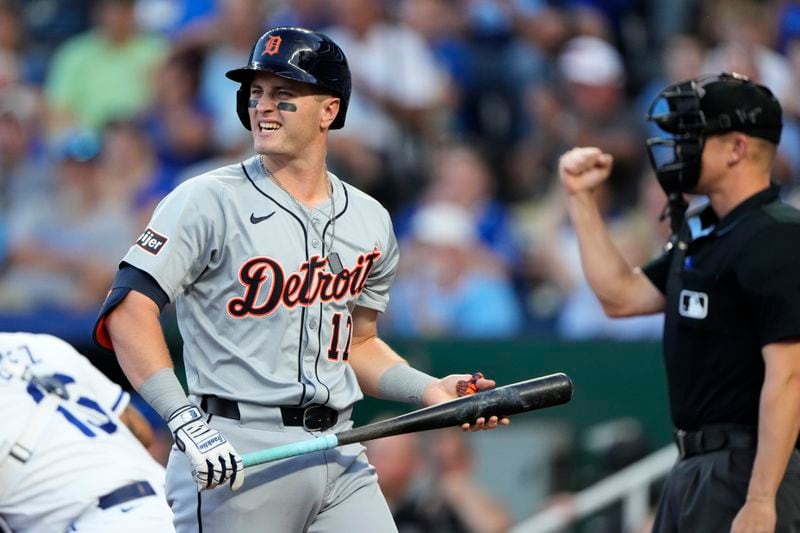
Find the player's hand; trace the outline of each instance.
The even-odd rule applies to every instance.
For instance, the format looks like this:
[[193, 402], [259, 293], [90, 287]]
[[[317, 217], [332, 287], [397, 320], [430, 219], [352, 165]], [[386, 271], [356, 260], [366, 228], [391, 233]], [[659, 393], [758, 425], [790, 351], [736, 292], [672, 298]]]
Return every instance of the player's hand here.
[[609, 177], [613, 163], [613, 157], [609, 154], [602, 152], [599, 148], [591, 147], [572, 148], [559, 158], [559, 176], [564, 189], [571, 195], [586, 191], [590, 191]]
[[[473, 380], [473, 375], [465, 374], [452, 374], [431, 383], [425, 390], [422, 397], [422, 404], [428, 406], [459, 398], [459, 388], [463, 389], [463, 382], [473, 382], [478, 391], [488, 390], [496, 386], [495, 380], [487, 379], [481, 375], [476, 379]], [[481, 416], [471, 424], [465, 423], [460, 428], [465, 431], [469, 430], [476, 431], [487, 429], [494, 429], [499, 425], [507, 425], [511, 421], [506, 417], [500, 418], [496, 416], [492, 416], [488, 420]], [[462, 381], [462, 385], [458, 384]]]
[[731, 533], [775, 533], [777, 518], [774, 498], [754, 499], [748, 498], [745, 503], [736, 516], [731, 527]]
[[230, 480], [232, 490], [239, 490], [244, 480], [244, 475], [242, 458], [228, 441], [216, 430], [210, 427], [203, 419], [201, 411], [196, 407], [187, 405], [173, 413], [168, 421], [168, 425], [174, 436], [177, 447], [189, 458], [192, 468], [192, 475], [200, 491], [214, 488]]

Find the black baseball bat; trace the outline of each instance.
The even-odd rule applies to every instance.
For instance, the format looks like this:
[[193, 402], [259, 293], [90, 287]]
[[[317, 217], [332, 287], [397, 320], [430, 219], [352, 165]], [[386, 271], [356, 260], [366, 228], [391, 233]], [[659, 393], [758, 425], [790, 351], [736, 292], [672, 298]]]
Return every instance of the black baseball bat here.
[[566, 374], [558, 373], [480, 392], [414, 411], [389, 419], [313, 439], [244, 454], [243, 461], [246, 467], [347, 444], [407, 433], [451, 427], [473, 422], [482, 417], [488, 420], [492, 416], [503, 417], [560, 405], [568, 402], [572, 399], [573, 385], [571, 380]]

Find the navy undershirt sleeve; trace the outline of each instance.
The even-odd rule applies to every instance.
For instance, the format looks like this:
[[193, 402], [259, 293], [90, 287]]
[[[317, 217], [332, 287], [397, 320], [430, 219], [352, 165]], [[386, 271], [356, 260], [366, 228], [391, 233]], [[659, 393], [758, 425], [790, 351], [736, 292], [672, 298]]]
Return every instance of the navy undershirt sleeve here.
[[161, 311], [169, 301], [167, 294], [149, 274], [123, 261], [113, 281], [111, 289], [103, 304], [93, 329], [93, 340], [98, 347], [107, 352], [113, 353], [113, 346], [105, 326], [105, 319], [114, 308], [119, 305], [131, 290], [141, 293], [154, 301]]

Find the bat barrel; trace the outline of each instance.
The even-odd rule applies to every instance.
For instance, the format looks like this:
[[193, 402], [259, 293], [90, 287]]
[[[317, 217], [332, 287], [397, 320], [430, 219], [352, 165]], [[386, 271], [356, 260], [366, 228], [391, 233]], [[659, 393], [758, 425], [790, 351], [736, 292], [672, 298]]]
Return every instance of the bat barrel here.
[[470, 423], [481, 417], [488, 418], [492, 416], [508, 416], [555, 406], [570, 402], [574, 388], [571, 380], [566, 374], [558, 373], [488, 390], [408, 413], [391, 419], [338, 433], [338, 440], [340, 445], [405, 433], [458, 426], [464, 423]]
[[[567, 403], [572, 399], [573, 391], [573, 382], [564, 372], [550, 375], [495, 389], [497, 391], [508, 389], [519, 393], [520, 401], [516, 402], [512, 399], [507, 402], [498, 400], [501, 405], [499, 413], [492, 413], [509, 416], [513, 414], [556, 406]], [[507, 405], [514, 411], [505, 412], [501, 409]], [[501, 394], [508, 395], [509, 391]]]

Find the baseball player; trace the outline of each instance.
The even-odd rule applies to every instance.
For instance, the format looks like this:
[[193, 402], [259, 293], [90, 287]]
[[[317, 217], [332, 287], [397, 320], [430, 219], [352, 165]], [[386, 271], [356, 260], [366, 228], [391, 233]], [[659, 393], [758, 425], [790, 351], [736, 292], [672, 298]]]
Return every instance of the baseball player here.
[[74, 532], [174, 532], [171, 513], [164, 496], [165, 473], [162, 466], [155, 462], [127, 426], [146, 422], [128, 405], [129, 395], [92, 366], [89, 361], [64, 341], [52, 336], [26, 333], [0, 333], [0, 444], [0, 523], [5, 521], [12, 531], [33, 533]]
[[[381, 532], [397, 530], [360, 443], [242, 470], [241, 453], [320, 436], [321, 432], [349, 429], [351, 409], [364, 392], [382, 398], [429, 405], [457, 397], [456, 383], [470, 376], [455, 374], [439, 380], [414, 369], [377, 337], [377, 314], [385, 309], [399, 256], [388, 212], [374, 200], [326, 170], [327, 131], [343, 127], [352, 83], [343, 51], [326, 36], [303, 29], [282, 27], [267, 31], [254, 45], [247, 65], [226, 74], [239, 85], [235, 108], [244, 127], [252, 131], [256, 156], [200, 176], [181, 184], [159, 204], [147, 228], [125, 257], [94, 329], [99, 346], [115, 350], [123, 370], [142, 396], [165, 418], [176, 439], [167, 467], [167, 492], [178, 531], [320, 531]], [[175, 300], [190, 396], [186, 397], [175, 375], [158, 320], [160, 309]], [[509, 420], [477, 419], [471, 429], [490, 429]], [[495, 382], [481, 378], [478, 389], [492, 388]]]

